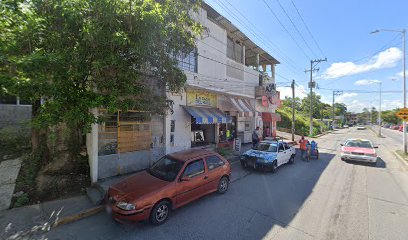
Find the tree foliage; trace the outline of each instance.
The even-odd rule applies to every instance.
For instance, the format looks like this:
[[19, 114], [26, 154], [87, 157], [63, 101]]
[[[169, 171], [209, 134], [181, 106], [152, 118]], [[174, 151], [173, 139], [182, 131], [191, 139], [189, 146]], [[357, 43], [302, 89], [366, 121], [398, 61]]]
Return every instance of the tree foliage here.
[[194, 50], [196, 37], [203, 27], [190, 16], [197, 9], [199, 2], [186, 0], [96, 0], [92, 1], [78, 0], [1, 0], [0, 7], [1, 16], [0, 21], [0, 94], [11, 94], [35, 101], [43, 98], [46, 102], [38, 109], [36, 123], [43, 127], [54, 125], [63, 122], [81, 128], [89, 129], [90, 124], [98, 120], [88, 112], [90, 108], [105, 107], [113, 111], [120, 109], [134, 109], [162, 114], [168, 105], [164, 93], [166, 87], [171, 91], [178, 91], [185, 84], [186, 76], [177, 66], [176, 54], [183, 56]]

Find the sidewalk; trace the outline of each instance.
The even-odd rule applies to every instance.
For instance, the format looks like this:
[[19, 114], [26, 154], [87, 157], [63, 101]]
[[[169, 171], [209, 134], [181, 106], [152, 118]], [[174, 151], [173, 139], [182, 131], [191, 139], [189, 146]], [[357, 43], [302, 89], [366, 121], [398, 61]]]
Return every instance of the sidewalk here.
[[86, 196], [80, 196], [71, 198], [47, 202], [3, 211], [0, 212], [0, 239], [30, 239], [34, 236], [50, 230], [54, 224], [69, 216], [73, 216], [85, 210], [91, 209], [94, 207]]
[[15, 160], [10, 160], [4, 161], [0, 163], [0, 211], [3, 210], [8, 209], [10, 206], [14, 191], [15, 187], [15, 182], [16, 180], [21, 167], [21, 160], [19, 159], [13, 159]]

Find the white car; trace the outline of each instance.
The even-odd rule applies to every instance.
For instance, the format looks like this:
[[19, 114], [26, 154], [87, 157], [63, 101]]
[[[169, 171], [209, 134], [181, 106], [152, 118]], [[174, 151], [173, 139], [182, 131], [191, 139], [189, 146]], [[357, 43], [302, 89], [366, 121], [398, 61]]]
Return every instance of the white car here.
[[364, 126], [357, 126], [357, 130], [365, 130], [367, 128]]
[[242, 167], [246, 168], [248, 167], [261, 170], [271, 170], [272, 172], [276, 172], [277, 168], [282, 165], [288, 163], [294, 163], [296, 151], [292, 145], [288, 143], [283, 141], [271, 140], [264, 140], [259, 143], [256, 149], [252, 149], [245, 152], [241, 155], [240, 160]]

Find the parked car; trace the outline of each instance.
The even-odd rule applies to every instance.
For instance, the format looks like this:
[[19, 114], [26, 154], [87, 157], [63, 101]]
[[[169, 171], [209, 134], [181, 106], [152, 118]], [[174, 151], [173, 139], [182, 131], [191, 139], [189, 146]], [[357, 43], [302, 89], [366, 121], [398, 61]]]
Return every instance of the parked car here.
[[383, 127], [385, 128], [389, 128], [390, 126], [390, 124], [384, 124]]
[[240, 156], [240, 160], [242, 167], [246, 168], [250, 167], [251, 168], [262, 170], [271, 170], [272, 172], [276, 172], [278, 167], [284, 164], [288, 163], [293, 164], [295, 159], [296, 152], [293, 146], [287, 142], [275, 140], [265, 140], [260, 142], [256, 148], [249, 150], [245, 152]]
[[365, 130], [366, 128], [366, 127], [362, 125], [358, 125], [360, 126], [357, 126], [357, 130]]
[[138, 173], [110, 187], [106, 197], [107, 202], [106, 207], [108, 213], [116, 220], [120, 222], [133, 221], [140, 221], [149, 219], [152, 224], [157, 225], [164, 223], [168, 218], [171, 210], [178, 208], [203, 196], [213, 192], [224, 193], [228, 190], [231, 171], [230, 165], [228, 161], [218, 154], [212, 151], [199, 149], [189, 150], [169, 154], [163, 157], [146, 170]]
[[393, 130], [399, 130], [399, 126], [397, 125], [392, 125], [391, 128]]
[[341, 160], [345, 161], [347, 160], [360, 161], [365, 162], [376, 163], [377, 159], [377, 154], [375, 150], [375, 148], [379, 148], [378, 147], [374, 147], [370, 140], [362, 139], [349, 139], [343, 144], [341, 144], [342, 148], [341, 149]]
[[348, 125], [344, 125], [343, 128], [349, 128], [349, 126]]

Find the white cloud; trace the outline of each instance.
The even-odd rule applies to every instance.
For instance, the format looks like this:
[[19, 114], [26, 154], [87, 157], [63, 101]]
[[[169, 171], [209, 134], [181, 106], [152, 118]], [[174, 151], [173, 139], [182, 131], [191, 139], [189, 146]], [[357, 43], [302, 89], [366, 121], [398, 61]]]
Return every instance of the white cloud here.
[[343, 103], [344, 103], [346, 104], [351, 102], [355, 99], [352, 99], [358, 96], [358, 94], [356, 93], [345, 93], [341, 95], [336, 97], [335, 100], [336, 102]]
[[367, 108], [370, 109], [369, 105], [366, 103], [361, 102], [360, 100], [355, 99], [349, 104], [347, 104], [347, 110], [351, 112], [362, 112], [363, 108]]
[[402, 108], [403, 106], [402, 101], [400, 100], [384, 100], [382, 104], [382, 110], [389, 110], [397, 108]]
[[[280, 97], [281, 99], [285, 99], [285, 97], [292, 97], [292, 89], [289, 87], [277, 87], [277, 90], [280, 91]], [[304, 87], [305, 86], [299, 85], [295, 87], [295, 97], [303, 98], [307, 96], [307, 92]]]
[[323, 74], [322, 78], [327, 79], [331, 79], [336, 78], [358, 74], [380, 69], [385, 68], [390, 68], [396, 66], [397, 62], [401, 60], [402, 56], [403, 56], [402, 51], [397, 48], [393, 47], [386, 50], [371, 58], [367, 63], [361, 64], [356, 64], [352, 62], [343, 62], [333, 63]]
[[[403, 77], [403, 71], [400, 71], [400, 72], [396, 74], [396, 76], [401, 77]], [[404, 72], [406, 73], [406, 76], [408, 76], [408, 71]]]
[[380, 83], [382, 81], [376, 80], [367, 80], [363, 79], [365, 80], [359, 80], [354, 83], [354, 85], [361, 86], [376, 84]]

